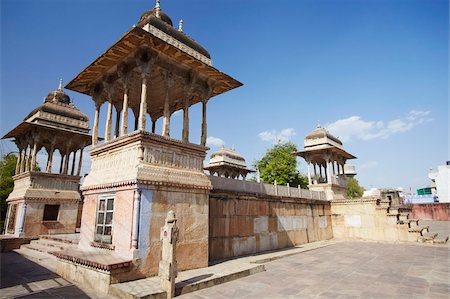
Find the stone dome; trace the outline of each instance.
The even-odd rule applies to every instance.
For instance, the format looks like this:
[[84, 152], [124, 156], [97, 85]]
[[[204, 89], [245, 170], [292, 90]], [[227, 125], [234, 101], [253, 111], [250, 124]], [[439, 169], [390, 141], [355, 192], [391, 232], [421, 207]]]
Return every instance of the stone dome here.
[[[138, 23], [144, 22], [150, 15], [156, 17], [156, 8], [152, 8], [154, 9], [147, 11], [142, 14]], [[159, 18], [163, 21], [171, 26], [173, 26], [173, 23], [170, 17], [165, 13], [164, 13], [161, 9], [159, 13], [160, 17]]]
[[209, 59], [211, 59], [209, 52], [202, 46], [183, 32], [180, 31], [174, 28], [171, 18], [167, 14], [160, 10], [159, 15], [159, 19], [156, 15], [156, 8], [145, 12], [141, 15], [140, 19], [137, 24], [137, 26], [143, 28], [147, 23], [153, 26], [167, 34], [180, 42], [201, 54]]
[[238, 153], [233, 149], [230, 149], [223, 147], [222, 148], [215, 152], [211, 154], [210, 161], [210, 165], [216, 164], [219, 163], [226, 163], [233, 164], [240, 167], [246, 168], [246, 162], [243, 156]]
[[40, 111], [48, 113], [55, 115], [66, 117], [85, 122], [88, 122], [88, 117], [71, 103], [70, 97], [63, 91], [62, 84], [62, 80], [60, 80], [59, 87], [55, 90], [49, 93], [45, 99], [43, 104], [39, 106], [26, 116], [24, 120], [26, 120], [33, 116]]
[[323, 138], [327, 138], [341, 145], [342, 145], [342, 143], [338, 138], [334, 136], [330, 133], [324, 128], [322, 128], [320, 124], [318, 124], [316, 129], [314, 130], [305, 137], [305, 141], [307, 140], [311, 140]]
[[44, 103], [49, 102], [66, 104], [70, 104], [70, 97], [63, 91], [62, 86], [62, 80], [60, 80], [59, 87], [55, 90], [49, 93], [46, 98], [45, 97]]

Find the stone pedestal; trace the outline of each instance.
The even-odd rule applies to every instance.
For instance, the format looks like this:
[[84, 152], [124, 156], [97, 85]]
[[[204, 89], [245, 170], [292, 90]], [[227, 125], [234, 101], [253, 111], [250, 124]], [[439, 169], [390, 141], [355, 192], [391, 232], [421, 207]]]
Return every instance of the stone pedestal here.
[[[79, 205], [81, 197], [78, 190], [80, 177], [67, 175], [36, 172], [25, 172], [13, 177], [14, 181], [14, 189], [7, 199], [8, 207], [8, 216], [5, 223], [6, 229], [4, 233], [22, 237], [35, 237], [39, 235], [46, 234], [75, 233]], [[55, 217], [50, 220], [43, 218], [47, 206], [53, 206]]]
[[177, 220], [173, 211], [169, 211], [165, 221], [165, 225], [161, 229], [161, 239], [162, 253], [161, 260], [159, 264], [159, 275], [161, 282], [161, 286], [166, 292], [168, 298], [173, 298], [175, 294], [175, 280], [177, 276], [176, 244], [178, 240], [178, 236], [179, 232], [176, 223]]
[[347, 187], [336, 184], [330, 183], [319, 183], [317, 184], [311, 184], [308, 186], [309, 190], [314, 191], [321, 192], [325, 192], [326, 196], [327, 201], [335, 200], [344, 199], [346, 198], [347, 191]]
[[[115, 139], [105, 144], [96, 146], [90, 153], [92, 162], [90, 174], [86, 177], [81, 189], [85, 199], [83, 209], [80, 244], [80, 249], [85, 250], [101, 247], [133, 260], [136, 271], [145, 276], [157, 275], [161, 253], [160, 228], [164, 225], [167, 212], [173, 210], [178, 217], [179, 237], [177, 245], [178, 267], [182, 270], [204, 267], [208, 266], [208, 197], [211, 187], [209, 179], [203, 172], [203, 162], [206, 152], [206, 148], [198, 145], [190, 144], [144, 131], [137, 131]], [[108, 244], [100, 244], [96, 239], [99, 201], [103, 198], [113, 198], [114, 204], [112, 230]], [[139, 209], [135, 211], [138, 203]]]

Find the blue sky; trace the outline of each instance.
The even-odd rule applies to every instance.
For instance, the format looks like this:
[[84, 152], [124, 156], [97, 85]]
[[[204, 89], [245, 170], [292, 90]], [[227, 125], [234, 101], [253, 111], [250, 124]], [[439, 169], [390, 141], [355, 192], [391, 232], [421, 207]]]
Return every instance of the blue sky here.
[[[216, 149], [222, 142], [243, 154], [249, 163], [258, 158], [279, 139], [292, 141], [303, 149], [303, 137], [315, 128], [318, 121], [343, 140], [345, 149], [359, 158], [350, 162], [357, 166], [358, 178], [364, 187], [403, 187], [407, 190], [430, 184], [427, 175], [429, 168], [442, 164], [449, 159], [449, 106], [448, 101], [449, 9], [447, 1], [323, 0], [270, 0], [214, 0], [162, 1], [162, 8], [177, 25], [179, 19], [184, 19], [184, 32], [203, 45], [211, 54], [215, 67], [243, 82], [244, 86], [213, 99], [208, 105], [208, 132], [211, 148]], [[1, 135], [14, 127], [56, 87], [60, 77], [67, 83], [110, 46], [139, 19], [142, 12], [155, 6], [152, 0], [1, 0]], [[88, 97], [68, 91], [76, 106], [93, 120], [94, 104]], [[191, 114], [192, 141], [198, 142], [200, 134], [200, 106], [193, 106]], [[174, 137], [181, 136], [182, 115], [173, 115], [171, 132]], [[12, 143], [1, 141], [1, 154], [16, 150]], [[300, 170], [305, 172], [305, 162], [299, 158]]]

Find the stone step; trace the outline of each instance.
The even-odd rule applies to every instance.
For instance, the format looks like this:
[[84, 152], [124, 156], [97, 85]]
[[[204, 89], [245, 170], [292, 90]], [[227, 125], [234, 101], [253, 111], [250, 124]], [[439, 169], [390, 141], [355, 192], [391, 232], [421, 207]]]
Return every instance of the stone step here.
[[40, 235], [39, 238], [40, 239], [50, 240], [58, 242], [66, 243], [71, 244], [78, 244], [79, 242], [79, 233], [75, 233], [77, 234], [69, 234], [63, 235], [65, 234], [57, 235]]
[[420, 242], [433, 243], [435, 238], [438, 236], [438, 233], [433, 233], [427, 232], [429, 233], [424, 233], [419, 239]]
[[27, 259], [37, 263], [38, 264], [54, 272], [56, 271], [56, 257], [52, 255], [38, 251], [27, 248], [23, 246], [19, 249], [16, 249], [13, 251]]
[[68, 248], [77, 248], [78, 245], [73, 243], [66, 243], [52, 240], [48, 239], [40, 239], [30, 242], [30, 244], [36, 244], [42, 246], [51, 247], [55, 249], [53, 250], [62, 250]]
[[433, 239], [433, 244], [446, 244], [448, 241], [449, 237], [448, 235], [444, 237], [442, 237], [439, 235]]
[[421, 233], [422, 236], [424, 233], [423, 231], [426, 230], [428, 233], [429, 226], [419, 226], [417, 227], [413, 227], [408, 229], [409, 232], [412, 232]]
[[56, 247], [46, 246], [42, 246], [44, 245], [33, 243], [34, 244], [30, 243], [31, 244], [26, 244], [21, 246], [21, 247], [36, 251], [47, 254], [51, 255], [51, 252], [62, 250]]

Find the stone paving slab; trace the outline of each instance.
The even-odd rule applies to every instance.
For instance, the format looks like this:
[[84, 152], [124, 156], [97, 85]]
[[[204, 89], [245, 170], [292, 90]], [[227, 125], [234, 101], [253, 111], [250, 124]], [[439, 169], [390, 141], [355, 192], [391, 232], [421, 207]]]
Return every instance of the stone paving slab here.
[[[338, 241], [326, 240], [302, 245], [284, 250], [280, 250], [252, 256], [238, 258], [231, 260], [219, 262], [209, 267], [179, 272], [176, 281], [176, 295], [184, 294], [210, 287], [250, 275], [265, 271], [264, 263], [274, 260], [308, 251], [330, 245], [334, 244]], [[158, 277], [151, 277], [143, 279], [111, 285], [109, 293], [118, 297], [131, 299], [142, 298], [165, 298], [165, 292], [161, 289]]]
[[0, 253], [1, 266], [0, 269], [0, 298], [80, 298], [95, 298], [99, 299], [114, 298], [113, 296], [100, 293], [84, 287], [76, 285], [64, 279], [52, 271], [54, 268], [53, 262], [49, 261], [48, 256], [38, 252], [37, 254], [42, 255], [42, 259], [36, 258], [36, 262], [26, 258], [15, 252]]
[[179, 299], [200, 298], [353, 298], [450, 298], [450, 250], [447, 246], [401, 243], [345, 241], [335, 243], [328, 246], [319, 248], [266, 263], [266, 271], [199, 291], [181, 295]]

